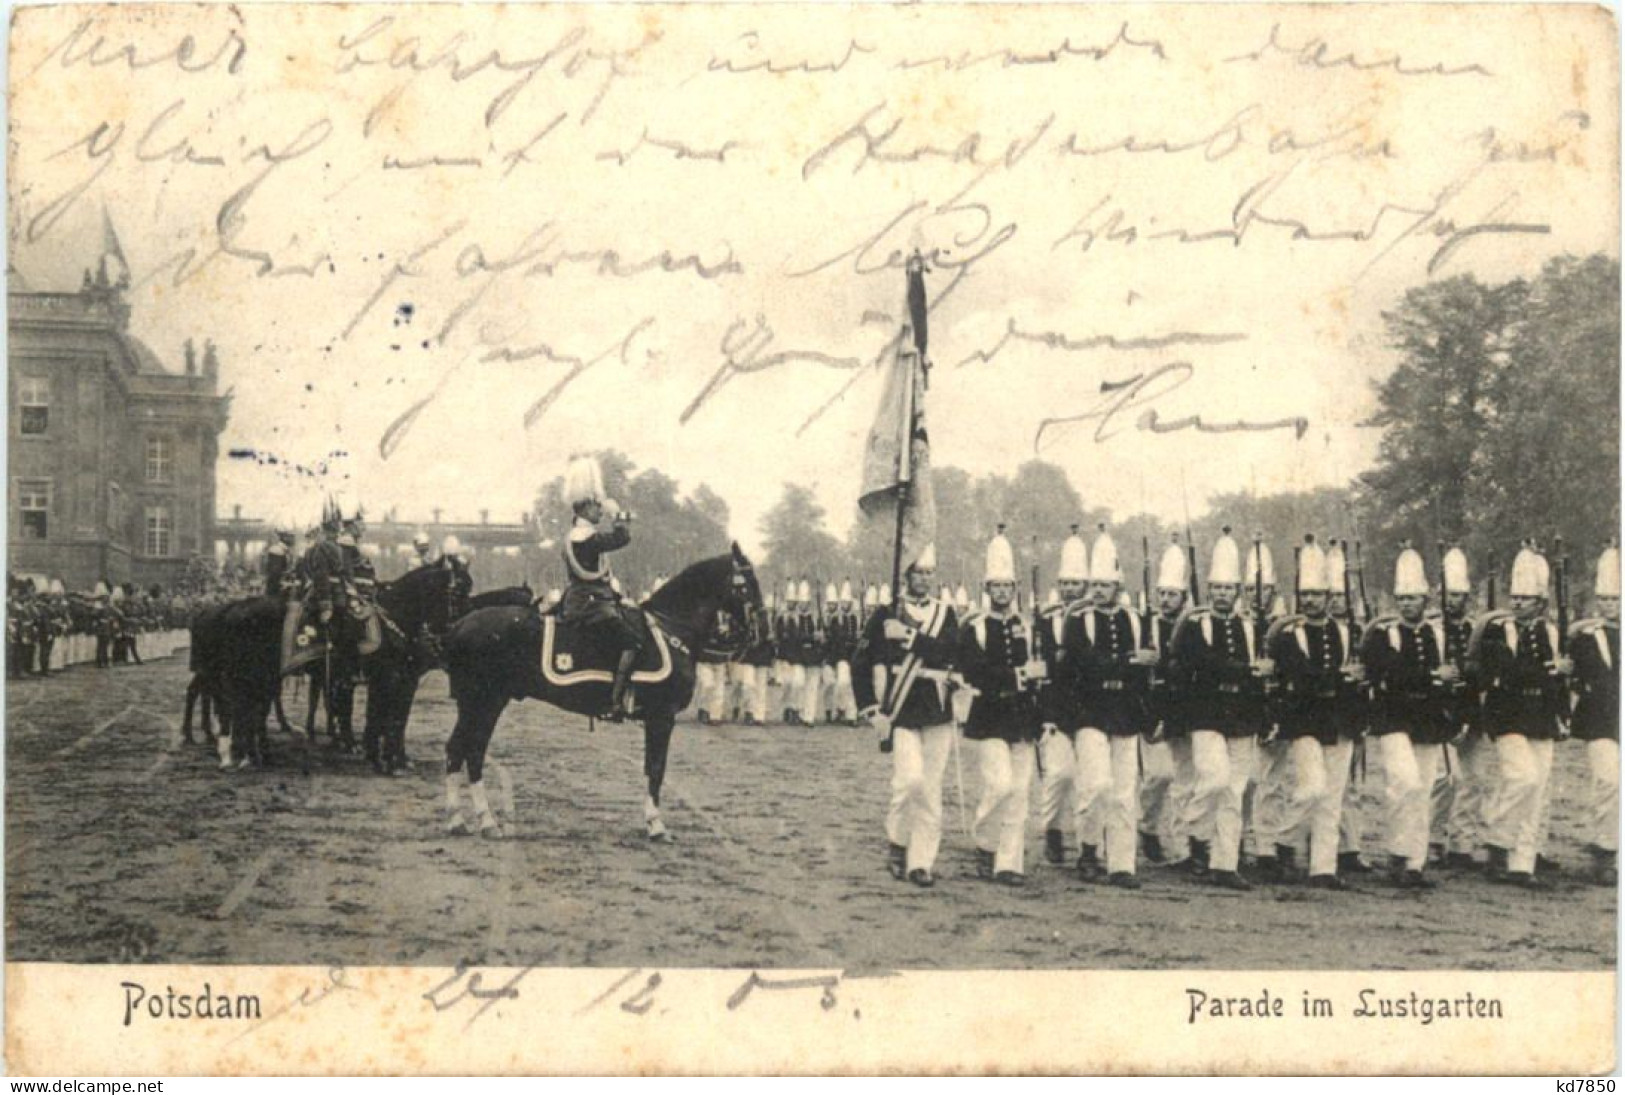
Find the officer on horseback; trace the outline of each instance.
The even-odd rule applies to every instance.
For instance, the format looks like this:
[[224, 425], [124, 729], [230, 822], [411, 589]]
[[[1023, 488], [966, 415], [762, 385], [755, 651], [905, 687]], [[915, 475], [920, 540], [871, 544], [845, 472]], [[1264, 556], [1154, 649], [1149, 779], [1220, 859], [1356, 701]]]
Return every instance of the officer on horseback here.
[[[600, 717], [616, 723], [625, 719], [625, 694], [641, 648], [640, 636], [622, 615], [607, 554], [629, 545], [631, 514], [621, 510], [613, 499], [606, 498], [597, 461], [590, 457], [572, 458], [566, 473], [565, 493], [575, 516], [563, 548], [569, 582], [562, 599], [559, 617], [565, 622], [579, 627], [619, 653], [609, 704]], [[598, 524], [607, 516], [613, 524], [609, 531], [599, 531]]]

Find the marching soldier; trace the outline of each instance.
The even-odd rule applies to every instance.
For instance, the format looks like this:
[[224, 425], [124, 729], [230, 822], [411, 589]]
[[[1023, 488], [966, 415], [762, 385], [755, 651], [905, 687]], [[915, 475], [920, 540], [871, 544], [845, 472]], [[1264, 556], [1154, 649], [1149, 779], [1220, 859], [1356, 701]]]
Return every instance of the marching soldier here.
[[[597, 461], [590, 457], [571, 459], [566, 475], [566, 498], [572, 507], [573, 523], [563, 547], [568, 580], [560, 611], [561, 620], [595, 635], [619, 653], [608, 705], [598, 717], [607, 722], [622, 722], [626, 716], [625, 697], [642, 646], [638, 634], [622, 616], [608, 555], [630, 544], [630, 516], [605, 494]], [[607, 516], [611, 522], [609, 531], [599, 531], [598, 524]]]
[[[941, 841], [942, 779], [952, 746], [953, 722], [946, 695], [958, 630], [954, 608], [929, 596], [935, 573], [935, 547], [928, 544], [907, 566], [898, 606], [879, 606], [869, 618], [853, 658], [853, 681], [860, 714], [882, 738], [882, 749], [891, 748], [893, 772], [886, 826], [889, 843], [888, 865], [893, 876], [926, 888], [934, 884], [932, 870]], [[874, 668], [882, 666], [887, 670], [885, 694], [876, 694]]]
[[1347, 888], [1337, 875], [1338, 831], [1354, 740], [1348, 721], [1355, 683], [1362, 671], [1352, 660], [1352, 637], [1347, 625], [1328, 616], [1329, 585], [1324, 552], [1311, 535], [1299, 552], [1298, 613], [1271, 624], [1266, 644], [1282, 694], [1276, 714], [1279, 726], [1259, 792], [1260, 868], [1269, 879], [1286, 881], [1295, 876], [1299, 852], [1306, 852], [1310, 886], [1329, 889]]
[[768, 707], [768, 681], [775, 655], [773, 624], [774, 594], [770, 592], [765, 595], [763, 610], [752, 615], [750, 640], [739, 663], [739, 706], [743, 711], [743, 724], [749, 727], [766, 723]]
[[65, 599], [65, 590], [62, 582], [58, 577], [49, 581], [43, 596], [38, 603], [38, 675], [48, 676], [52, 668], [51, 663], [56, 640], [67, 635], [72, 626]]
[[1179, 686], [1187, 699], [1195, 783], [1191, 810], [1198, 821], [1191, 839], [1191, 856], [1197, 870], [1218, 886], [1242, 891], [1253, 888], [1239, 873], [1242, 800], [1256, 764], [1254, 742], [1264, 716], [1263, 680], [1274, 670], [1261, 647], [1264, 639], [1251, 616], [1236, 611], [1242, 583], [1240, 552], [1227, 527], [1213, 548], [1208, 579], [1210, 605], [1188, 612], [1175, 634], [1173, 662]]
[[796, 662], [800, 670], [799, 689], [796, 711], [802, 725], [808, 728], [815, 728], [823, 690], [824, 635], [823, 622], [818, 614], [809, 580], [803, 578], [798, 587], [798, 612], [796, 624], [797, 652]]
[[1611, 545], [1598, 558], [1595, 579], [1596, 618], [1580, 621], [1571, 629], [1576, 701], [1573, 713], [1573, 736], [1585, 742], [1591, 774], [1588, 826], [1594, 839], [1587, 846], [1595, 861], [1591, 879], [1600, 886], [1616, 887], [1620, 761], [1619, 751], [1620, 557], [1618, 548]]
[[1045, 663], [1037, 657], [1028, 625], [1012, 608], [1016, 583], [1013, 551], [1001, 528], [987, 548], [984, 583], [991, 609], [960, 629], [956, 666], [973, 697], [965, 724], [965, 737], [977, 744], [982, 776], [982, 791], [973, 826], [979, 878], [1017, 887], [1025, 882], [1025, 830], [1039, 714], [1036, 697], [1046, 675]]
[[1156, 652], [1144, 647], [1140, 617], [1119, 605], [1121, 572], [1116, 545], [1103, 526], [1091, 550], [1089, 576], [1090, 605], [1076, 615], [1074, 625], [1067, 629], [1061, 670], [1066, 692], [1076, 705], [1075, 790], [1081, 851], [1076, 868], [1081, 880], [1094, 883], [1104, 877], [1110, 885], [1136, 890], [1138, 779], [1138, 738], [1145, 724], [1147, 670], [1158, 661]]
[[1450, 711], [1450, 689], [1459, 679], [1459, 670], [1445, 658], [1446, 638], [1443, 620], [1431, 624], [1424, 619], [1428, 587], [1421, 555], [1406, 545], [1397, 559], [1393, 590], [1399, 617], [1374, 621], [1366, 630], [1361, 655], [1373, 689], [1373, 731], [1382, 758], [1385, 786], [1385, 822], [1393, 883], [1405, 889], [1429, 889], [1434, 885], [1423, 874], [1428, 859], [1429, 809], [1435, 776], [1442, 760], [1444, 745], [1454, 733]]
[[1145, 633], [1147, 644], [1158, 656], [1148, 691], [1148, 730], [1142, 740], [1143, 768], [1140, 801], [1140, 845], [1150, 863], [1162, 863], [1168, 858], [1162, 837], [1169, 837], [1168, 848], [1185, 848], [1184, 816], [1193, 783], [1190, 744], [1178, 694], [1173, 685], [1172, 659], [1173, 641], [1179, 620], [1185, 611], [1189, 585], [1187, 553], [1176, 540], [1165, 547], [1159, 562], [1155, 591], [1157, 601], [1147, 621]]
[[[1357, 826], [1359, 787], [1352, 775], [1356, 768], [1363, 774], [1365, 766], [1364, 737], [1369, 718], [1369, 700], [1365, 689], [1357, 689], [1350, 699], [1349, 724], [1354, 741], [1354, 752], [1350, 759], [1348, 778], [1344, 778], [1344, 790], [1339, 822], [1337, 868], [1339, 877], [1369, 873], [1372, 868], [1364, 862], [1360, 852]], [[1356, 656], [1363, 643], [1363, 627], [1356, 620], [1349, 585], [1347, 542], [1332, 540], [1326, 552], [1329, 595], [1329, 615], [1346, 627], [1351, 652]]]
[[848, 727], [856, 725], [851, 670], [851, 656], [861, 634], [861, 623], [856, 608], [854, 589], [850, 580], [845, 580], [839, 591], [839, 607], [826, 629], [826, 657], [832, 677], [830, 685], [832, 720]]
[[1474, 851], [1484, 843], [1484, 811], [1496, 781], [1495, 749], [1478, 724], [1476, 692], [1470, 691], [1466, 676], [1467, 655], [1473, 624], [1468, 612], [1472, 590], [1467, 555], [1457, 546], [1444, 552], [1439, 625], [1444, 638], [1443, 661], [1457, 671], [1446, 688], [1453, 741], [1443, 747], [1444, 777], [1435, 782], [1432, 804], [1435, 839], [1445, 866], [1456, 868], [1475, 868]]
[[1499, 763], [1500, 785], [1487, 813], [1491, 878], [1537, 890], [1550, 889], [1550, 882], [1535, 873], [1555, 740], [1560, 736], [1562, 717], [1567, 714], [1566, 678], [1572, 673], [1572, 661], [1561, 656], [1558, 630], [1546, 617], [1550, 570], [1547, 560], [1527, 541], [1515, 558], [1511, 578], [1512, 611], [1490, 613], [1476, 622], [1469, 656], [1485, 689], [1483, 710], [1484, 728], [1494, 743]]
[[783, 724], [793, 726], [800, 720], [793, 705], [798, 701], [802, 672], [796, 664], [796, 651], [799, 647], [798, 633], [799, 629], [797, 608], [799, 588], [794, 578], [787, 579], [780, 609], [775, 621], [777, 643], [774, 677], [779, 686]]
[[1067, 862], [1062, 819], [1077, 823], [1075, 788], [1076, 768], [1074, 706], [1060, 671], [1068, 628], [1081, 625], [1072, 622], [1088, 608], [1089, 561], [1087, 547], [1074, 524], [1070, 535], [1062, 544], [1057, 578], [1058, 596], [1062, 603], [1044, 614], [1036, 645], [1046, 664], [1051, 686], [1040, 694], [1044, 727], [1039, 746], [1042, 773], [1040, 796], [1041, 820], [1045, 835], [1045, 855], [1047, 862], [1058, 866]]

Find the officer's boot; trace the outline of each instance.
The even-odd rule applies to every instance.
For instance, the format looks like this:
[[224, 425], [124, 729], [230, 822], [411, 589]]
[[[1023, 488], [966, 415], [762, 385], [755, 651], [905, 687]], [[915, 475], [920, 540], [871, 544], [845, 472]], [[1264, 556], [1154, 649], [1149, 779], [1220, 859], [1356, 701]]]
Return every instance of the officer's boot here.
[[621, 651], [613, 682], [609, 706], [603, 717], [605, 721], [618, 722], [624, 721], [626, 717], [624, 704], [625, 696], [638, 656], [636, 648]]

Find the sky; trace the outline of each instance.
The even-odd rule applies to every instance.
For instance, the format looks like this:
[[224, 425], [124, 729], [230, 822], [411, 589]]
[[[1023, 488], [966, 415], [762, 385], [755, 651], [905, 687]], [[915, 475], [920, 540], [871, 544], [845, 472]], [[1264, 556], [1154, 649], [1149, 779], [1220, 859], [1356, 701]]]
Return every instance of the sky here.
[[1530, 277], [1554, 254], [1618, 251], [1617, 63], [1614, 27], [1594, 8], [1158, 8], [1106, 5], [1081, 10], [878, 8], [831, 15], [799, 8], [431, 9], [224, 7], [141, 12], [28, 9], [15, 30], [9, 262], [35, 289], [73, 289], [114, 233], [131, 275], [132, 331], [178, 370], [185, 338], [216, 341], [233, 410], [220, 448], [277, 458], [221, 460], [220, 512], [311, 514], [329, 490], [405, 517], [515, 520], [575, 451], [609, 448], [725, 498], [747, 549], [786, 481], [812, 486], [840, 534], [854, 513], [863, 448], [903, 309], [902, 256], [918, 248], [931, 262], [929, 421], [936, 463], [1003, 475], [1037, 454], [1064, 467], [1088, 504], [1175, 518], [1221, 492], [1294, 490], [1344, 482], [1374, 460], [1373, 383], [1394, 366], [1381, 319], [1407, 289], [1445, 276]]

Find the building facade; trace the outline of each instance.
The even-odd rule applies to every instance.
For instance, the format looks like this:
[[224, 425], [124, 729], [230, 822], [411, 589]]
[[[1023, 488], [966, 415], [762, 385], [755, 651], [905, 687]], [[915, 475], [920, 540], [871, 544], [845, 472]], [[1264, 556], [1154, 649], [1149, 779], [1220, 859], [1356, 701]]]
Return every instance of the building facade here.
[[229, 397], [218, 393], [219, 362], [210, 344], [199, 361], [188, 343], [183, 370], [172, 371], [128, 330], [129, 309], [118, 286], [109, 284], [104, 272], [75, 293], [33, 292], [13, 273], [8, 278], [8, 419], [9, 493], [8, 572], [61, 579], [69, 590], [89, 590], [98, 582], [170, 585], [181, 577], [190, 556], [210, 553], [214, 541], [217, 441], [228, 419]]

